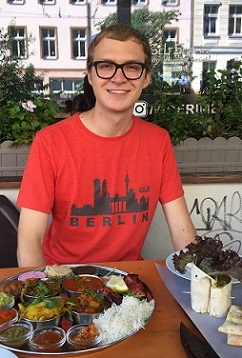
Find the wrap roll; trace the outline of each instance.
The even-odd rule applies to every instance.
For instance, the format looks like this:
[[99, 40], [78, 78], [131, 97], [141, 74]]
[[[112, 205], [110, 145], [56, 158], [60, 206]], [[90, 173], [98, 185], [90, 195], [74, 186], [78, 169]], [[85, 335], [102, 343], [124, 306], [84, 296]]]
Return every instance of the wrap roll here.
[[221, 317], [226, 317], [228, 312], [231, 305], [232, 278], [230, 276], [222, 274], [215, 276], [215, 278], [216, 282], [212, 285], [211, 286], [210, 297], [209, 312], [210, 316]]
[[216, 282], [213, 278], [208, 275], [194, 264], [192, 262], [191, 267], [191, 281], [190, 285], [191, 293], [191, 306], [194, 311], [200, 313], [204, 313], [208, 312], [209, 308], [210, 300], [210, 295], [211, 285], [215, 283]]
[[193, 310], [199, 313], [204, 313], [209, 312], [210, 316], [221, 317], [225, 317], [227, 314], [231, 305], [232, 278], [230, 276], [223, 274], [218, 274], [215, 276], [210, 276], [203, 271], [194, 264], [191, 264], [191, 281], [190, 285], [191, 291], [191, 306]]

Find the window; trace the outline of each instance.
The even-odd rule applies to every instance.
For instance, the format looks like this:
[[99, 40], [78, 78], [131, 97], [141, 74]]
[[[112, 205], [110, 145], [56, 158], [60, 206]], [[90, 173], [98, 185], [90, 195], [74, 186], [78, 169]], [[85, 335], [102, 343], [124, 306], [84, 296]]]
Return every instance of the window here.
[[56, 0], [39, 0], [39, 3], [42, 5], [52, 5], [56, 4]]
[[178, 42], [177, 39], [177, 30], [175, 29], [171, 29], [173, 30], [164, 30], [163, 39], [164, 37], [165, 42]]
[[101, 4], [106, 5], [116, 5], [117, 4], [117, 0], [101, 0]]
[[178, 0], [163, 0], [162, 3], [164, 6], [177, 6], [178, 4]]
[[177, 41], [178, 43], [177, 34], [177, 29], [170, 29], [168, 30], [164, 30], [163, 35], [163, 40], [164, 44], [163, 45], [164, 59], [173, 59], [177, 51]]
[[204, 61], [203, 64], [202, 72], [202, 76], [200, 82], [200, 92], [203, 92], [203, 90], [208, 80], [207, 78], [207, 74], [211, 71], [215, 70], [217, 65], [216, 61]]
[[39, 78], [33, 85], [33, 90], [31, 92], [35, 94], [44, 94], [44, 84], [43, 79]]
[[242, 35], [242, 7], [241, 5], [239, 6], [230, 6], [229, 9], [229, 25], [228, 34], [231, 36]]
[[133, 0], [132, 3], [134, 5], [147, 5], [148, 3], [148, 1], [146, 0]]
[[86, 2], [86, 0], [70, 0], [70, 3], [73, 5], [85, 4]]
[[70, 98], [74, 96], [76, 94], [77, 88], [83, 81], [83, 80], [79, 78], [77, 79], [73, 79], [65, 78], [67, 79], [60, 78], [62, 79], [55, 78], [57, 79], [51, 78], [50, 81], [50, 92], [54, 94], [58, 94], [60, 93], [65, 95], [62, 95], [62, 98]]
[[86, 30], [84, 29], [72, 29], [72, 58], [75, 59], [84, 59], [82, 58], [86, 56]]
[[218, 12], [219, 6], [217, 5], [205, 5], [204, 8], [204, 36], [215, 36], [217, 33], [217, 26]]
[[205, 73], [209, 72], [213, 70], [215, 70], [216, 66], [216, 61], [204, 61], [203, 64], [203, 73]]
[[12, 27], [8, 30], [10, 31], [12, 41], [11, 46], [11, 56], [14, 57], [26, 57], [26, 46], [25, 37], [26, 39], [25, 32], [25, 28], [21, 27]]
[[41, 31], [41, 36], [42, 54], [42, 58], [45, 59], [55, 59], [57, 58], [56, 41], [56, 29], [54, 28], [42, 28]]
[[23, 0], [8, 0], [8, 3], [11, 4], [16, 4], [16, 5], [20, 4], [20, 5], [24, 4], [25, 1]]

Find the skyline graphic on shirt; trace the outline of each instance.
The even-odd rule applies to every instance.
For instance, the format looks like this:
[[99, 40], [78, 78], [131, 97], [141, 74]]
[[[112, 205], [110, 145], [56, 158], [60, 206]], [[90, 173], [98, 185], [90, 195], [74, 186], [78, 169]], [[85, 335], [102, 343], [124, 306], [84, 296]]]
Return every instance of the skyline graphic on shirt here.
[[[125, 194], [126, 195], [122, 196], [117, 193], [112, 197], [108, 191], [108, 184], [106, 178], [102, 181], [98, 178], [94, 179], [93, 184], [94, 196], [94, 200], [93, 205], [89, 203], [82, 207], [78, 207], [73, 203], [71, 210], [71, 215], [78, 216], [98, 215], [107, 214], [114, 214], [125, 213], [140, 212], [147, 211], [149, 207], [149, 198], [142, 195], [139, 200], [136, 196], [134, 189], [129, 187], [130, 181], [128, 174], [127, 173], [124, 181], [125, 185]], [[142, 190], [145, 192], [147, 190]]]

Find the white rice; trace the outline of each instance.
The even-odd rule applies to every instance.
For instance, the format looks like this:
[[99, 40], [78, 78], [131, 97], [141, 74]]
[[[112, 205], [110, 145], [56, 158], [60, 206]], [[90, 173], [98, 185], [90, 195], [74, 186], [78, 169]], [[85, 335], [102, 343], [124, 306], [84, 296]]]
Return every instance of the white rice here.
[[149, 302], [146, 300], [140, 300], [131, 296], [124, 296], [123, 300], [121, 305], [114, 304], [102, 314], [98, 318], [94, 319], [94, 323], [98, 325], [102, 333], [102, 345], [109, 344], [124, 338], [136, 332], [142, 328], [144, 328], [145, 324], [152, 314], [154, 310], [155, 304], [154, 300]]

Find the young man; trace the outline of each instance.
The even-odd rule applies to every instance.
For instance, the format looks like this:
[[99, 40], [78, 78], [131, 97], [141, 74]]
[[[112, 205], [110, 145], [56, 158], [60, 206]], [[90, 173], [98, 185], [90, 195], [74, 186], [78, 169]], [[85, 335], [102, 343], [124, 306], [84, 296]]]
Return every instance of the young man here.
[[[161, 202], [167, 220], [175, 250], [181, 249], [194, 240], [195, 231], [188, 212], [172, 146], [168, 134], [164, 129], [133, 116], [133, 108], [142, 91], [150, 83], [151, 53], [148, 41], [138, 32], [129, 26], [120, 24], [109, 27], [97, 35], [90, 45], [87, 63], [88, 78], [96, 98], [94, 107], [40, 131], [36, 136], [32, 144], [17, 203], [21, 208], [18, 238], [18, 266], [39, 266], [47, 264], [83, 263], [141, 259], [140, 253], [155, 211], [157, 203]], [[52, 219], [49, 227], [49, 213]]]

